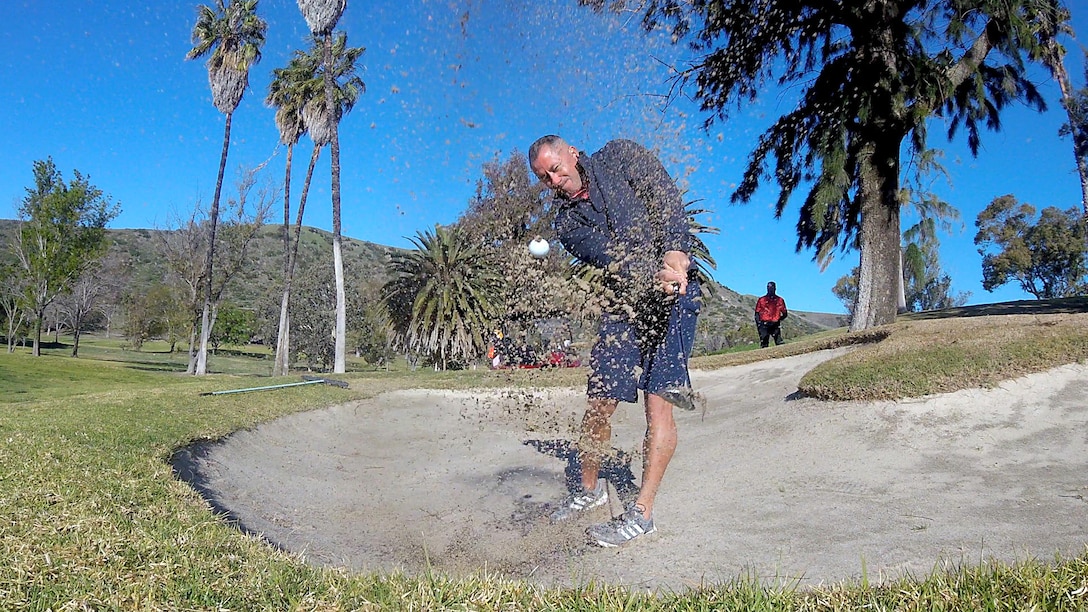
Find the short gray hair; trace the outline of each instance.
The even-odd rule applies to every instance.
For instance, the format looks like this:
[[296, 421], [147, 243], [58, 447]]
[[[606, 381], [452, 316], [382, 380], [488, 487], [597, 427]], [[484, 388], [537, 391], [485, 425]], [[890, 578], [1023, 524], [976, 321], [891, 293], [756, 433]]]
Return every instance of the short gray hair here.
[[566, 144], [563, 138], [557, 135], [551, 134], [539, 138], [530, 145], [528, 152], [528, 159], [531, 165], [539, 154], [540, 150], [545, 147], [556, 149]]

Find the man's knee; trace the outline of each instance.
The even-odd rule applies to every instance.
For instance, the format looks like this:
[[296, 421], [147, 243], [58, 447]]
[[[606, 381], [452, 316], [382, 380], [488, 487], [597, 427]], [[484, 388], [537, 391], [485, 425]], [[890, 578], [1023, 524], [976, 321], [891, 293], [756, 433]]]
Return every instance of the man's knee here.
[[673, 408], [673, 404], [664, 398], [655, 394], [647, 394], [646, 399], [646, 416], [648, 425], [652, 428], [661, 425], [668, 426], [671, 424], [675, 427]]
[[606, 399], [591, 398], [583, 417], [583, 430], [596, 430], [608, 425], [611, 417], [615, 411], [618, 405], [618, 401]]

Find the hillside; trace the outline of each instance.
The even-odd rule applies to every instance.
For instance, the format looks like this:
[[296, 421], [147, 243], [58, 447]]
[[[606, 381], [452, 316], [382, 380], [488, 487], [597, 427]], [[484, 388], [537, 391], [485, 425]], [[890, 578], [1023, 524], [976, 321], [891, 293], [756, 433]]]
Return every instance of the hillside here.
[[[282, 278], [282, 234], [279, 226], [269, 225], [261, 229], [259, 236], [250, 249], [250, 264], [227, 291], [227, 299], [237, 304], [257, 304], [277, 294]], [[704, 332], [701, 344], [707, 343], [709, 335], [718, 336], [725, 345], [756, 341], [752, 315], [757, 296], [743, 295], [715, 282], [714, 291], [709, 292], [701, 319]], [[166, 278], [166, 266], [161, 251], [160, 229], [109, 229], [108, 234], [111, 252], [126, 257], [131, 263], [130, 291], [143, 291]], [[387, 278], [385, 271], [388, 258], [397, 248], [345, 237], [343, 242], [345, 269], [350, 282], [371, 284], [384, 282]], [[322, 268], [330, 258], [332, 237], [330, 232], [307, 226], [303, 231], [298, 264], [300, 277], [328, 273]], [[825, 313], [810, 313], [791, 310], [791, 316], [784, 322], [784, 333], [787, 338], [794, 338], [824, 329], [844, 326], [845, 316]], [[8, 257], [17, 221], [0, 219], [0, 248], [4, 257]]]

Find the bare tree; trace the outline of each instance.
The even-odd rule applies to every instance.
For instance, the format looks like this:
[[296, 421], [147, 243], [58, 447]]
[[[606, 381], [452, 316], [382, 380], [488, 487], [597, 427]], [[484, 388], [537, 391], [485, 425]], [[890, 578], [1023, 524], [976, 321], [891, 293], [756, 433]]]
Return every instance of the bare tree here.
[[210, 221], [199, 202], [188, 218], [178, 224], [176, 228], [160, 233], [161, 245], [169, 273], [169, 281], [180, 287], [193, 317], [189, 335], [189, 364], [187, 370], [190, 374], [199, 373], [199, 356], [197, 333], [204, 325], [203, 304], [210, 294], [206, 329], [210, 332], [214, 325], [218, 307], [225, 289], [246, 264], [249, 246], [266, 220], [277, 197], [275, 187], [268, 182], [253, 195], [260, 167], [241, 171], [237, 187], [238, 197], [228, 199], [221, 213], [223, 219], [216, 232], [216, 257], [211, 278], [202, 254], [207, 252], [211, 236]]
[[26, 320], [22, 297], [25, 289], [23, 277], [18, 273], [18, 268], [12, 263], [6, 263], [0, 266], [0, 307], [3, 311], [5, 318], [6, 330], [5, 335], [8, 353], [14, 352], [16, 338]]
[[73, 340], [72, 357], [78, 357], [79, 344], [83, 327], [98, 310], [108, 291], [105, 279], [109, 273], [101, 268], [87, 270], [75, 282], [68, 293], [62, 296], [57, 302], [58, 313], [72, 332]]

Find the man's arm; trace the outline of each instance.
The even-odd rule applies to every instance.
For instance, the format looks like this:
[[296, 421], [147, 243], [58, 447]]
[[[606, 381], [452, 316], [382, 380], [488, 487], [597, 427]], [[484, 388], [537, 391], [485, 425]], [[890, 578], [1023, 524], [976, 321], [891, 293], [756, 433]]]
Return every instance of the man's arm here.
[[654, 249], [664, 253], [661, 270], [654, 276], [664, 293], [686, 294], [691, 259], [689, 255], [691, 242], [688, 219], [679, 189], [657, 157], [643, 146], [628, 140], [618, 140], [611, 144], [619, 150], [624, 160], [623, 168], [626, 178], [638, 198], [645, 204], [645, 221]]

